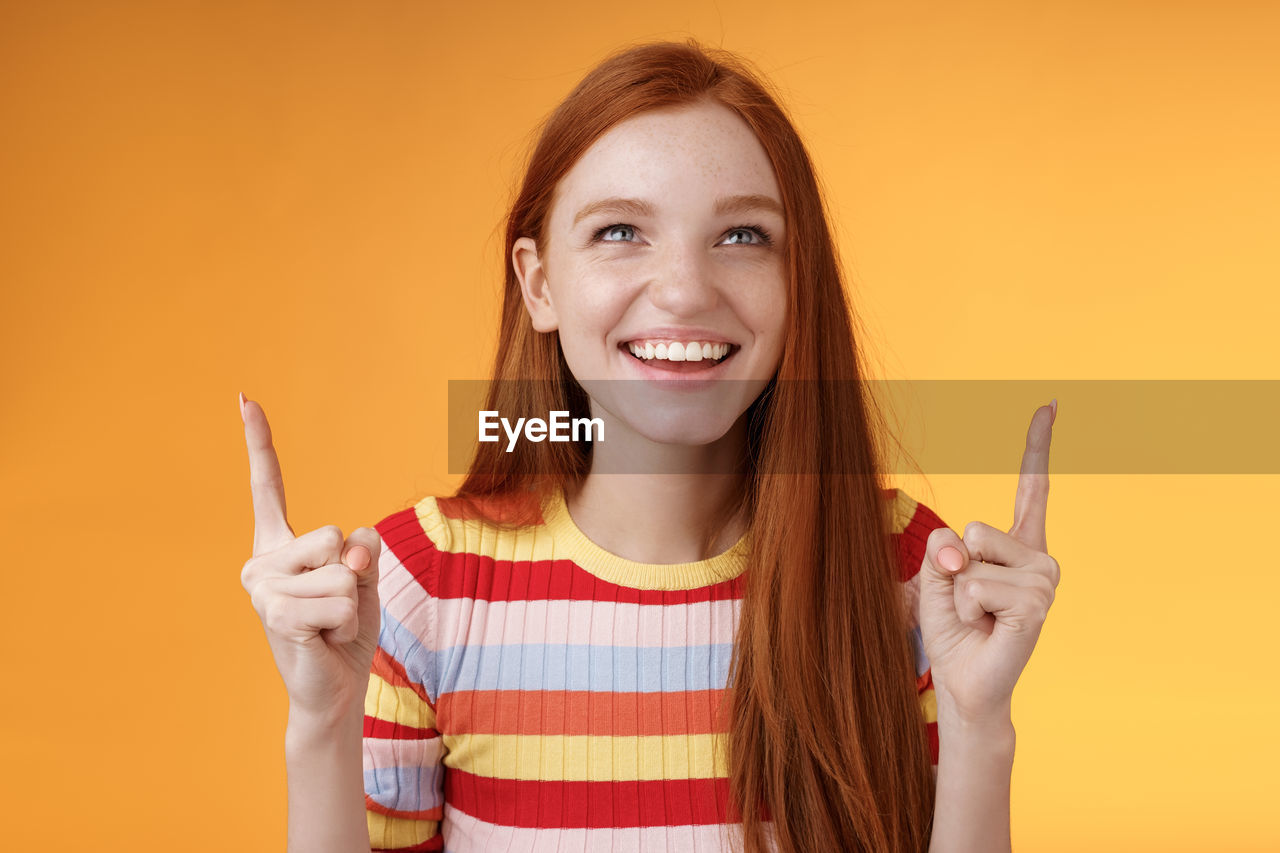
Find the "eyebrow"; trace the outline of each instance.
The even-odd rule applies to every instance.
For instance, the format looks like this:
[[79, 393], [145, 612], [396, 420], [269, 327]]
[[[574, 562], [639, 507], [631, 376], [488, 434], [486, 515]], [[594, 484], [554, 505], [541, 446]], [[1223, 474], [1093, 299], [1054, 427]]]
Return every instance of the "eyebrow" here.
[[[642, 199], [615, 197], [610, 197], [589, 204], [578, 211], [573, 222], [574, 227], [587, 217], [600, 212], [610, 212], [628, 216], [655, 216], [655, 209], [652, 204]], [[764, 210], [783, 217], [784, 213], [781, 204], [770, 196], [759, 194], [746, 194], [719, 198], [713, 211], [715, 215], [739, 214], [757, 210]]]

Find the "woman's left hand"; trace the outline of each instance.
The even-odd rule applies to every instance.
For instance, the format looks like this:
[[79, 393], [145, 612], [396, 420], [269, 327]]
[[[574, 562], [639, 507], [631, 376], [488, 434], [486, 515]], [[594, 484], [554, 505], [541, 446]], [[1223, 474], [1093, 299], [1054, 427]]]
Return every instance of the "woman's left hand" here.
[[946, 526], [930, 532], [921, 571], [920, 627], [940, 708], [944, 707], [961, 722], [978, 724], [1010, 720], [1012, 691], [1036, 644], [1060, 579], [1059, 563], [1047, 553], [1046, 518], [1049, 485], [1048, 466], [1052, 422], [1056, 417], [1056, 407], [1042, 406], [1034, 414], [1028, 431], [1015, 500], [1014, 522], [1008, 533], [978, 521], [966, 525], [963, 539]]

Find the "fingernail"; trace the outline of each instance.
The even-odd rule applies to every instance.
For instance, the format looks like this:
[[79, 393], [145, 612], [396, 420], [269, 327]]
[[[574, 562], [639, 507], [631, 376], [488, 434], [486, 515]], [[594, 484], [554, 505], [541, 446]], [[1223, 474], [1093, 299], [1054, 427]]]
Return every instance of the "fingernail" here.
[[1051, 427], [1056, 419], [1057, 409], [1057, 402], [1056, 398], [1051, 400], [1050, 406], [1052, 410], [1051, 421]]
[[950, 572], [955, 572], [959, 570], [963, 562], [963, 557], [959, 551], [953, 547], [949, 546], [945, 546], [938, 551], [938, 562], [944, 569]]
[[245, 413], [245, 409], [246, 399], [242, 391], [239, 394], [239, 403], [242, 420], [244, 422], [246, 418]]
[[360, 572], [367, 568], [370, 564], [371, 558], [370, 552], [363, 545], [356, 545], [348, 552], [347, 559], [348, 565], [353, 571]]

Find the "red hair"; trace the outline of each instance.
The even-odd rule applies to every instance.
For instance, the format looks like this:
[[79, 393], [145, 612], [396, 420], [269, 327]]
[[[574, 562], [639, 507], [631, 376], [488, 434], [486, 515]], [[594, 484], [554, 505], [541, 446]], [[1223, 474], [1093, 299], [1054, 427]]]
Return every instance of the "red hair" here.
[[[808, 152], [767, 82], [740, 57], [690, 41], [640, 44], [621, 50], [597, 65], [544, 121], [506, 224], [506, 277], [499, 344], [486, 409], [519, 414], [566, 410], [575, 418], [589, 415], [587, 395], [567, 368], [556, 335], [535, 332], [511, 260], [514, 241], [525, 235], [546, 246], [546, 226], [558, 183], [596, 140], [618, 122], [648, 110], [688, 106], [711, 98], [733, 110], [752, 128], [773, 165], [785, 213], [788, 326], [777, 376], [747, 412], [751, 467], [742, 498], [751, 542], [742, 612], [730, 670], [727, 736], [731, 805], [741, 819], [746, 853], [769, 850], [764, 815], [773, 821], [773, 842], [779, 851], [924, 851], [930, 837], [934, 790], [928, 739], [918, 697], [909, 625], [883, 497], [883, 419], [862, 381], [860, 351], [822, 196]], [[521, 441], [512, 452], [483, 442], [454, 501], [480, 508], [503, 496], [527, 496], [503, 502], [505, 522], [534, 521], [541, 500], [557, 486], [571, 491], [590, 471], [589, 444]]]

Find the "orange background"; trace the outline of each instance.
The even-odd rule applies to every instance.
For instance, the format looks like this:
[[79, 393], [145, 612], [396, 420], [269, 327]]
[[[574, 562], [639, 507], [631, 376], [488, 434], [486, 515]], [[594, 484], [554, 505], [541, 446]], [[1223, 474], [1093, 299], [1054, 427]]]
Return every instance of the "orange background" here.
[[[485, 376], [494, 344], [503, 214], [531, 128], [607, 52], [631, 41], [692, 35], [751, 57], [781, 86], [826, 182], [854, 292], [884, 378], [1280, 378], [1274, 331], [1280, 226], [1280, 8], [1265, 2], [935, 2], [771, 3], [650, 0], [646, 3], [7, 3], [0, 14], [3, 336], [0, 479], [7, 553], [0, 732], [5, 838], [8, 849], [281, 850], [285, 842], [284, 691], [238, 573], [251, 547], [252, 517], [237, 391], [263, 403], [278, 439], [294, 529], [371, 524], [425, 494], [446, 490], [446, 380]], [[1275, 647], [1277, 477], [1055, 476], [1048, 541], [1064, 572], [1056, 603], [1015, 695], [1014, 848], [1043, 851], [1265, 850], [1280, 844], [1272, 814], [1277, 764]], [[959, 531], [973, 518], [1009, 527], [1016, 477], [990, 475], [902, 483]], [[1054, 444], [1072, 442], [1072, 400], [1062, 397]], [[991, 423], [1020, 455], [1026, 421]]]

